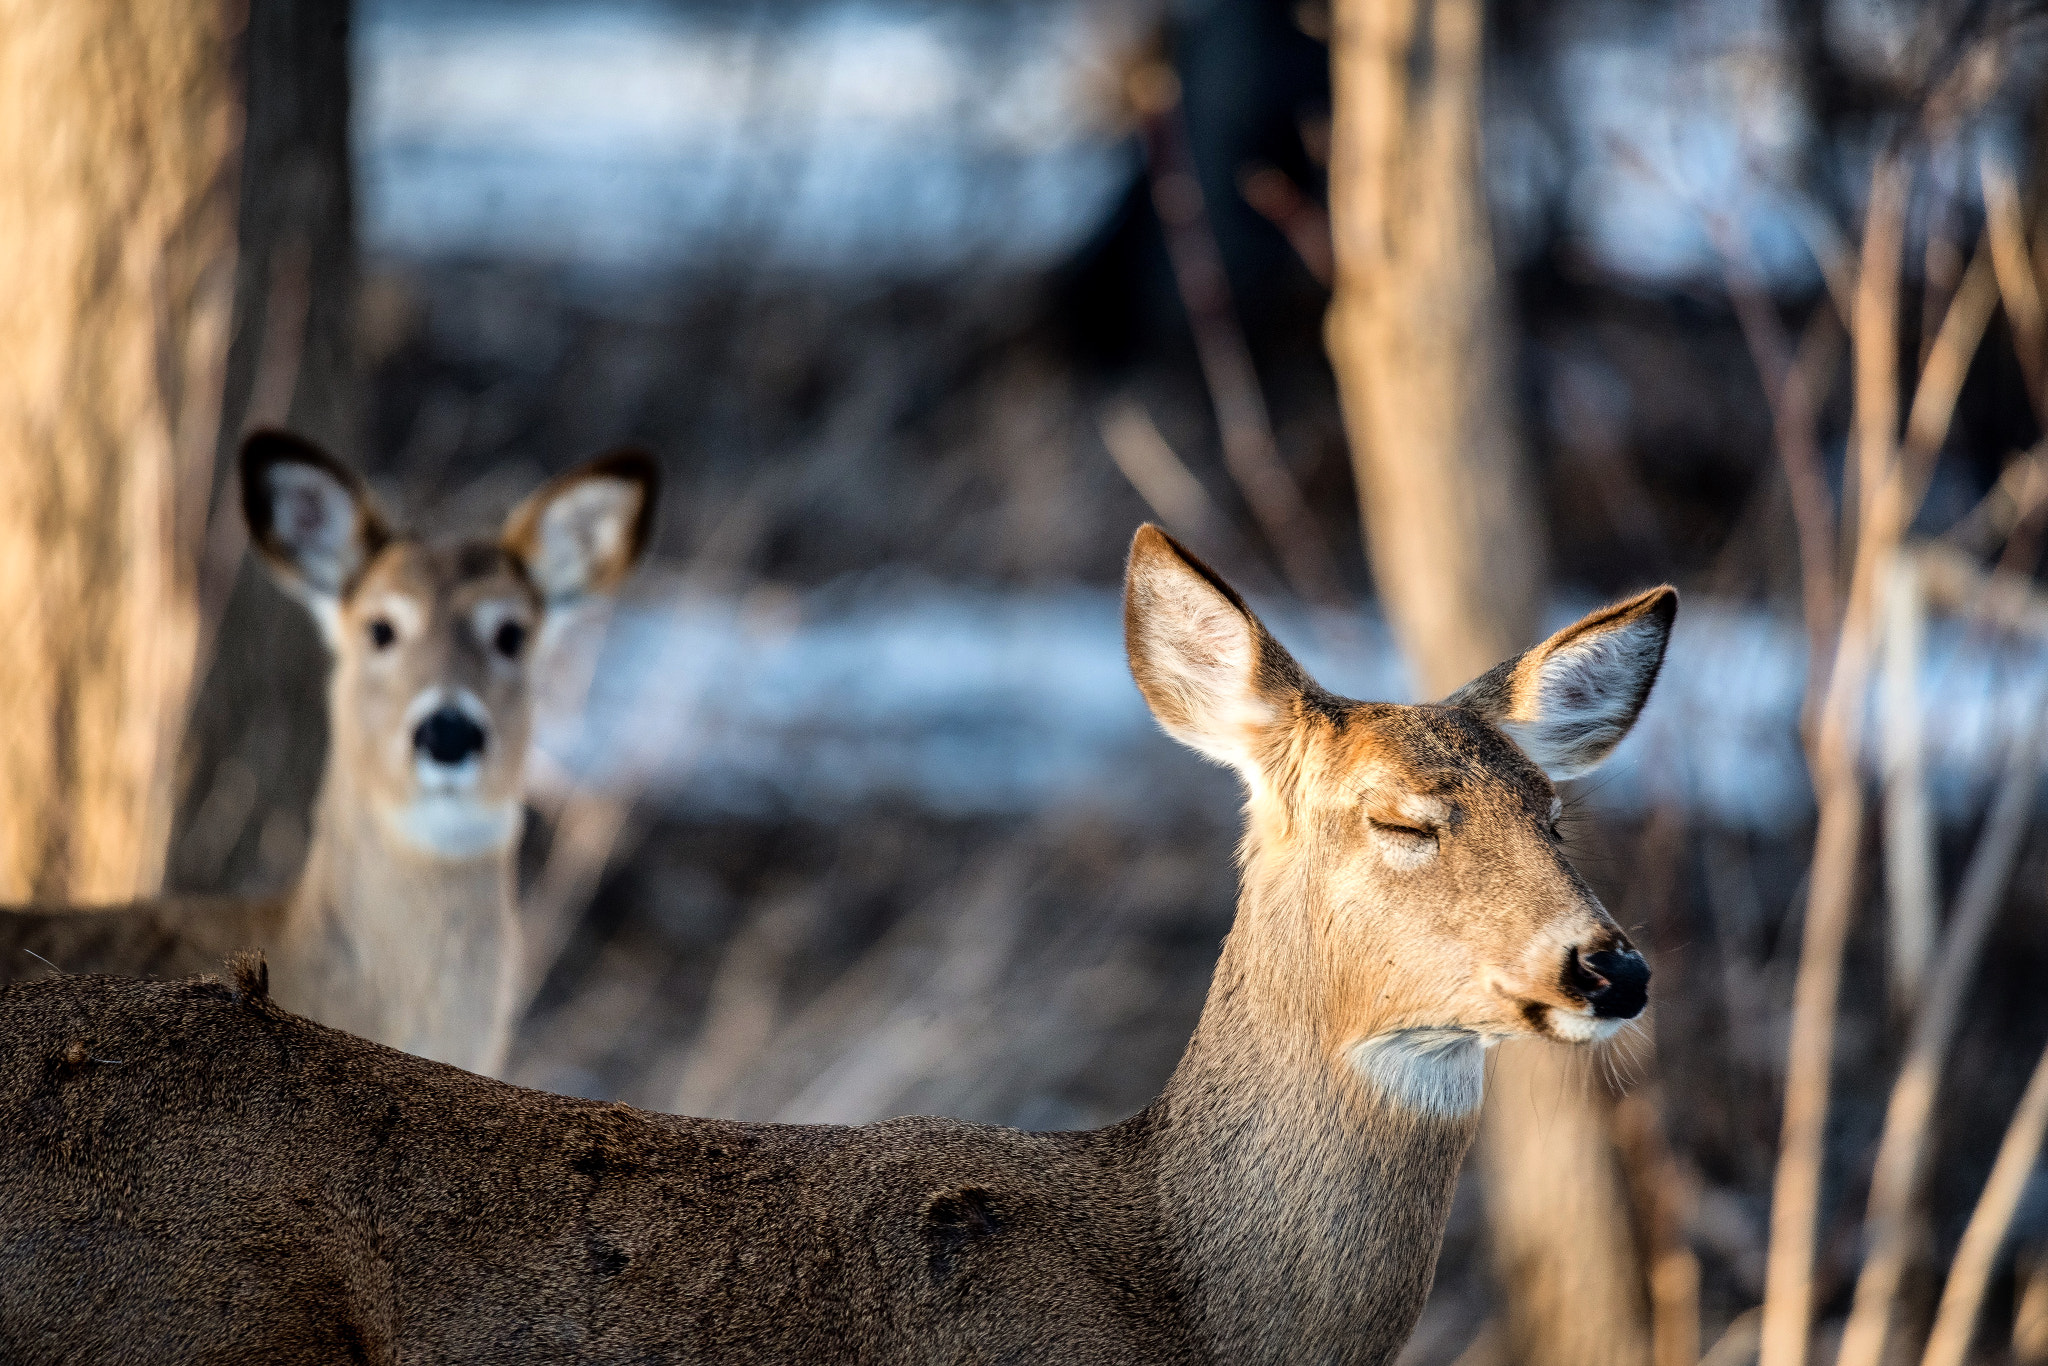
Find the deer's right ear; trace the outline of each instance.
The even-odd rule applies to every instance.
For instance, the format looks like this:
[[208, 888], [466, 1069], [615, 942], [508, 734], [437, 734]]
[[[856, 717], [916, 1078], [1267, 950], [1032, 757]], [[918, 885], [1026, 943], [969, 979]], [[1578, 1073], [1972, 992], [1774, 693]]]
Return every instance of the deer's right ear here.
[[551, 612], [614, 589], [642, 557], [651, 539], [659, 489], [659, 466], [652, 455], [630, 447], [601, 456], [548, 482], [512, 512], [502, 533], [503, 544], [522, 560]]
[[353, 579], [390, 538], [388, 530], [362, 480], [345, 465], [305, 439], [284, 431], [260, 430], [245, 438], [239, 458], [244, 512], [251, 540], [280, 584], [307, 604], [332, 646], [338, 638], [339, 602]]
[[1127, 652], [1132, 673], [1155, 718], [1170, 735], [1209, 758], [1237, 769], [1248, 783], [1258, 783], [1270, 735], [1307, 679], [1227, 583], [1164, 532], [1148, 523], [1134, 537], [1127, 566], [1124, 613]]
[[1660, 672], [1678, 604], [1678, 592], [1667, 584], [1597, 611], [1446, 697], [1445, 704], [1464, 707], [1505, 731], [1554, 782], [1580, 776], [1604, 761], [1634, 725]]

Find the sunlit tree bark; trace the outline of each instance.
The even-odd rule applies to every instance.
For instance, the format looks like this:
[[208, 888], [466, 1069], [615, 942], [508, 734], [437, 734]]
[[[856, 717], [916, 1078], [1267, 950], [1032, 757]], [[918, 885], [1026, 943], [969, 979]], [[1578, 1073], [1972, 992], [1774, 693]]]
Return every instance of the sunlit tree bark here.
[[[1352, 449], [1373, 573], [1386, 610], [1427, 696], [1440, 695], [1532, 642], [1545, 574], [1533, 490], [1514, 415], [1510, 357], [1480, 180], [1479, 137], [1482, 7], [1478, 0], [1337, 0], [1332, 34], [1333, 132], [1330, 194], [1336, 283], [1326, 331]], [[1511, 1360], [1543, 1366], [1640, 1366], [1650, 1350], [1645, 1294], [1603, 1102], [1576, 1069], [1580, 1061], [1546, 1044], [1504, 1046], [1492, 1077], [1480, 1153], [1497, 1272], [1505, 1295], [1505, 1340]]]
[[0, 705], [0, 897], [105, 900], [153, 890], [161, 876], [172, 802], [177, 725], [187, 706], [199, 629], [196, 576], [209, 493], [234, 280], [234, 175], [240, 123], [232, 60], [232, 7], [220, 1], [0, 0], [0, 322]]

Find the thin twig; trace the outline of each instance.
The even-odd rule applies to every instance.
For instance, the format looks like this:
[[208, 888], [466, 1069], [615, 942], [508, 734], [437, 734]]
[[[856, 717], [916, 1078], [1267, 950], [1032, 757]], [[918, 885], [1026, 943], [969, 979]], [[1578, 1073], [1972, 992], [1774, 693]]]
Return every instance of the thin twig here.
[[2048, 1049], [2044, 1049], [2006, 1132], [1992, 1170], [1953, 1260], [1921, 1366], [1962, 1366], [1993, 1268], [2048, 1133]]
[[2016, 530], [2048, 504], [2048, 439], [2006, 463], [1997, 482], [1972, 509], [1939, 537], [1942, 543], [1985, 554], [2014, 535]]
[[2048, 381], [2048, 323], [2028, 246], [2019, 192], [2011, 171], [2001, 159], [1986, 151], [1979, 160], [1984, 197], [1985, 229], [1998, 286], [2026, 387], [2037, 418], [2048, 421], [2048, 391], [2044, 391], [2044, 381]]
[[[1721, 265], [1724, 287], [1763, 388], [1772, 419], [1774, 444], [1788, 485], [1801, 566], [1802, 608], [1809, 638], [1809, 680], [1825, 679], [1837, 620], [1837, 554], [1834, 501], [1827, 479], [1817, 431], [1820, 409], [1837, 362], [1840, 334], [1836, 319], [1849, 319], [1854, 295], [1847, 282], [1838, 238], [1831, 249], [1813, 246], [1829, 282], [1833, 309], [1815, 309], [1794, 349], [1739, 224], [1662, 171], [1630, 141], [1614, 137], [1609, 148], [1638, 175], [1685, 199], [1698, 215]], [[1802, 733], [1811, 728], [1811, 705], [1802, 714]], [[1808, 690], [1810, 700], [1823, 695], [1817, 683]]]
[[1278, 450], [1266, 402], [1239, 318], [1190, 154], [1176, 84], [1162, 79], [1145, 87], [1160, 93], [1141, 111], [1152, 198], [1214, 410], [1224, 462], [1292, 586], [1305, 598], [1341, 607], [1345, 597], [1332, 551]]
[[1141, 403], [1127, 396], [1105, 406], [1099, 416], [1099, 431], [1105, 446], [1116, 466], [1161, 521], [1178, 534], [1198, 544], [1217, 532], [1221, 519], [1205, 489], [1176, 454]]
[[1916, 507], [1950, 426], [1960, 391], [1998, 302], [1998, 287], [1988, 248], [1981, 241], [1937, 332], [1921, 374], [1907, 420], [1900, 460], [1903, 476], [1912, 481], [1908, 501]]
[[1837, 548], [1834, 501], [1828, 484], [1817, 437], [1819, 410], [1838, 357], [1839, 329], [1823, 315], [1810, 324], [1777, 390], [1772, 408], [1774, 439], [1787, 482], [1801, 564], [1802, 606], [1809, 638], [1809, 676], [1818, 682], [1811, 695], [1820, 697], [1829, 664], [1829, 643], [1837, 626], [1838, 594], [1836, 583]]

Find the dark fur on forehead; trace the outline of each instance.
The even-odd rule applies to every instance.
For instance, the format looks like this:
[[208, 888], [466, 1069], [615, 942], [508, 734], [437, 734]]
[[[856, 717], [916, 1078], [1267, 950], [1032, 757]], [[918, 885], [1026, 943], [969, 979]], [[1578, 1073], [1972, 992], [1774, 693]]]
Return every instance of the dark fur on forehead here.
[[1349, 707], [1354, 723], [1369, 728], [1373, 742], [1385, 756], [1395, 761], [1418, 789], [1432, 793], [1465, 786], [1496, 786], [1520, 792], [1546, 805], [1555, 790], [1549, 778], [1502, 731], [1461, 707], [1439, 704], [1404, 705], [1355, 703]]
[[504, 573], [525, 581], [527, 577], [525, 568], [518, 558], [494, 541], [472, 540], [462, 542], [453, 549], [457, 576], [464, 580], [484, 578]]
[[538, 608], [543, 601], [520, 558], [493, 540], [473, 539], [435, 544], [408, 533], [392, 537], [362, 569], [350, 587], [351, 594], [379, 566], [398, 553], [412, 552], [435, 580], [447, 588], [500, 577], [510, 580]]

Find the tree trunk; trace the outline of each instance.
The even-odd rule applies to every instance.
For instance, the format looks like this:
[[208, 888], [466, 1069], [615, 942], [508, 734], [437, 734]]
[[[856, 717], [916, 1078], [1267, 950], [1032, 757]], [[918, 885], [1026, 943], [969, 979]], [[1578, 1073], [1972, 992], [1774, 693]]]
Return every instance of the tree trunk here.
[[349, 129], [349, 0], [252, 0], [244, 42], [247, 118], [238, 230], [241, 248], [209, 554], [209, 613], [219, 624], [213, 654], [192, 713], [180, 765], [185, 777], [172, 850], [170, 884], [187, 891], [273, 891], [296, 880], [326, 749], [326, 654], [304, 610], [281, 594], [243, 550], [244, 539], [232, 455], [243, 433], [256, 426], [289, 425], [350, 460], [357, 456], [359, 399], [354, 323], [356, 266]]
[[0, 897], [109, 900], [152, 891], [160, 882], [171, 815], [176, 731], [186, 708], [199, 632], [197, 568], [213, 464], [234, 274], [234, 172], [240, 127], [229, 6], [221, 1], [0, 0], [0, 343], [0, 632]]
[[[1545, 577], [1532, 482], [1516, 428], [1510, 358], [1480, 178], [1479, 128], [1482, 20], [1481, 0], [1337, 0], [1332, 33], [1333, 133], [1330, 197], [1336, 278], [1326, 335], [1352, 448], [1372, 569], [1382, 601], [1425, 695], [1439, 696], [1532, 642]], [[1503, 1047], [1490, 1086], [1480, 1157], [1510, 1358], [1539, 1366], [1641, 1366], [1649, 1350], [1645, 1291], [1603, 1099], [1590, 1094], [1576, 1060], [1560, 1047], [1530, 1042]]]

